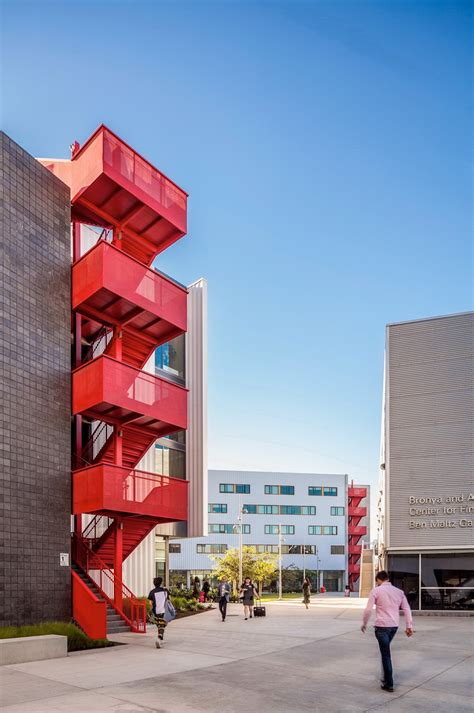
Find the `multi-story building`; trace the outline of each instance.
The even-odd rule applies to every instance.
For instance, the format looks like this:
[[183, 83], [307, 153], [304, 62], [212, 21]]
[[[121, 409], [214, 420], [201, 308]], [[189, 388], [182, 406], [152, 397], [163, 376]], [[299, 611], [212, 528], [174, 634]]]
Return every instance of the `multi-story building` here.
[[378, 545], [380, 564], [387, 567], [394, 583], [404, 589], [412, 607], [421, 610], [472, 610], [474, 606], [474, 571], [473, 390], [474, 312], [391, 324], [387, 326], [383, 422], [381, 487], [378, 505]]
[[209, 470], [208, 536], [170, 542], [170, 569], [189, 584], [192, 578], [210, 576], [216, 565], [209, 555], [223, 555], [230, 548], [239, 547], [242, 527], [242, 545], [255, 547], [257, 551], [278, 554], [281, 548], [283, 568], [311, 572], [315, 586], [324, 585], [328, 591], [340, 591], [349, 580], [357, 590], [360, 554], [364, 543], [369, 543], [369, 486], [353, 486], [345, 475]]
[[[16, 624], [68, 617], [72, 615], [90, 636], [101, 637], [120, 628], [144, 631], [146, 610], [127, 582], [137, 581], [137, 571], [146, 559], [147, 588], [154, 573], [156, 537], [200, 534], [208, 516], [204, 506], [207, 472], [205, 438], [205, 318], [206, 284], [201, 280], [187, 288], [152, 267], [156, 256], [186, 233], [187, 194], [103, 125], [81, 146], [73, 144], [71, 159], [35, 159], [2, 134], [3, 235], [0, 293], [5, 318], [2, 333], [2, 446], [5, 564], [2, 624]], [[186, 334], [185, 369], [172, 375], [169, 362], [156, 369], [155, 350]], [[26, 595], [34, 572], [35, 601]], [[70, 523], [71, 499], [74, 528], [71, 548]]]

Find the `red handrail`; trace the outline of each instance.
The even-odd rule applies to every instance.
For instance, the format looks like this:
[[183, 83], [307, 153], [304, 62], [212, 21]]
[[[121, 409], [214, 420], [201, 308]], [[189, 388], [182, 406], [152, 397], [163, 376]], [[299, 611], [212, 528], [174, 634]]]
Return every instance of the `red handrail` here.
[[[87, 544], [77, 535], [73, 533], [73, 548], [74, 558], [77, 564], [89, 575], [89, 570], [96, 570], [99, 574], [99, 581], [93, 580], [99, 588], [102, 595], [106, 600], [126, 622], [130, 626], [131, 630], [137, 633], [146, 633], [146, 603], [138, 599], [128, 587], [122, 582], [99, 556], [89, 548]], [[104, 588], [104, 583], [109, 583], [115, 590], [118, 585], [121, 591], [122, 608], [118, 607], [113, 599], [108, 596]]]

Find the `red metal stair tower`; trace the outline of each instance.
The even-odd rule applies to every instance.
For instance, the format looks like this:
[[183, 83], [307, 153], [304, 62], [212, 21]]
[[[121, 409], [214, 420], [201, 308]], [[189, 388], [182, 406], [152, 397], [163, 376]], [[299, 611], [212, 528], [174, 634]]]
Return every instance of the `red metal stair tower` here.
[[[74, 368], [72, 374], [72, 409], [74, 420], [75, 467], [72, 474], [75, 527], [73, 542], [73, 615], [90, 636], [106, 635], [108, 606], [134, 631], [145, 631], [145, 608], [123, 583], [122, 563], [158, 523], [187, 519], [187, 481], [138, 470], [137, 465], [156, 439], [187, 428], [187, 391], [182, 386], [142, 370], [156, 347], [187, 331], [187, 289], [150, 267], [156, 256], [186, 233], [187, 194], [103, 125], [80, 147], [76, 144], [70, 161], [42, 160], [45, 165], [71, 187], [73, 231], [72, 302], [74, 338]], [[86, 252], [81, 254], [81, 224], [96, 226], [98, 241]], [[83, 515], [93, 516], [85, 525]]]

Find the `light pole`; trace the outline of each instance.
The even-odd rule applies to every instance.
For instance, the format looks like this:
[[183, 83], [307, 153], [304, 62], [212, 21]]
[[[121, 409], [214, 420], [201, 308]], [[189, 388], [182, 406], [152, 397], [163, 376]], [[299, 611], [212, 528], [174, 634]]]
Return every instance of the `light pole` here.
[[279, 528], [279, 595], [277, 599], [282, 600], [282, 526], [280, 523]]
[[241, 501], [239, 504], [238, 528], [239, 530], [239, 580], [238, 587], [240, 587], [243, 581], [243, 515], [248, 512], [242, 507]]
[[304, 537], [303, 552], [303, 583], [306, 577], [305, 559], [306, 553], [306, 548], [305, 539]]

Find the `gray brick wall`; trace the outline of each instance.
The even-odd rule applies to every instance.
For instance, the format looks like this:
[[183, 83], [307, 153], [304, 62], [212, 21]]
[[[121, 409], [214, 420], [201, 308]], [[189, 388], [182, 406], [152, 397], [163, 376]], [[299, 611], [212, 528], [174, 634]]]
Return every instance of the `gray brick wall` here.
[[0, 397], [0, 625], [29, 623], [68, 618], [71, 614], [70, 571], [59, 563], [60, 552], [70, 552], [70, 213], [68, 188], [5, 134], [0, 133], [0, 212]]

